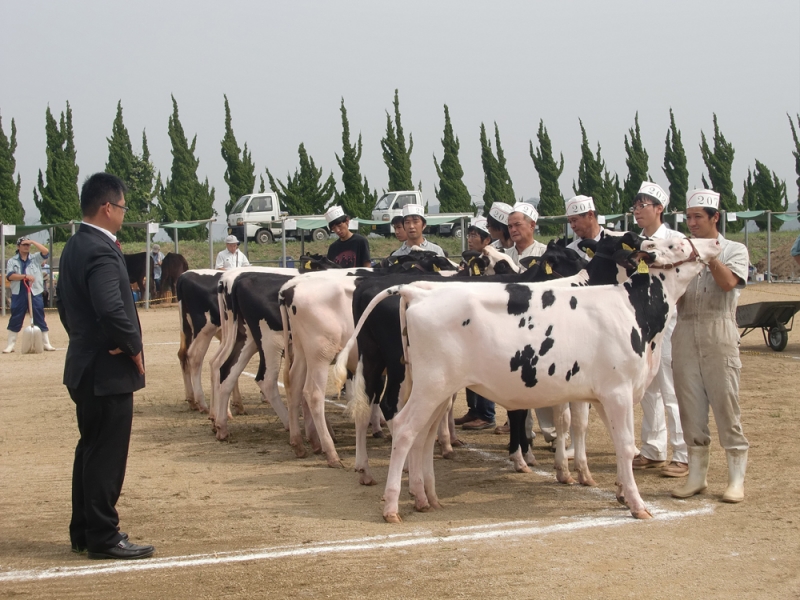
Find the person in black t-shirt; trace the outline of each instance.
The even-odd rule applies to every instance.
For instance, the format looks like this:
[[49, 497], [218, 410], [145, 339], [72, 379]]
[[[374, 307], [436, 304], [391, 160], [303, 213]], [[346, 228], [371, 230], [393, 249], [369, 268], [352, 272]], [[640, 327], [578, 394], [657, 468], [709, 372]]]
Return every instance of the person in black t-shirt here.
[[340, 238], [333, 242], [328, 249], [327, 258], [344, 268], [367, 267], [371, 266], [369, 245], [367, 239], [357, 233], [353, 233], [349, 228], [350, 217], [346, 215], [340, 206], [331, 206], [325, 214], [329, 228]]

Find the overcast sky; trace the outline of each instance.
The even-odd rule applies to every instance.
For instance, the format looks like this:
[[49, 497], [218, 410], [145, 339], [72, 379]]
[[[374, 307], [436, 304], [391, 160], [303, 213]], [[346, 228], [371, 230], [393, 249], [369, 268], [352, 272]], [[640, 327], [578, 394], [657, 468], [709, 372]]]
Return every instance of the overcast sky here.
[[237, 141], [250, 147], [259, 174], [267, 167], [281, 179], [298, 166], [297, 147], [302, 141], [315, 162], [342, 183], [334, 153], [341, 153], [340, 99], [344, 97], [353, 137], [363, 134], [362, 171], [380, 193], [388, 179], [380, 147], [395, 88], [399, 89], [403, 128], [414, 137], [411, 174], [433, 205], [437, 178], [431, 156], [442, 157], [443, 104], [447, 104], [461, 145], [460, 158], [469, 192], [479, 198], [484, 191], [479, 139], [480, 124], [497, 122], [517, 197], [539, 196], [539, 182], [527, 148], [543, 118], [556, 152], [565, 156], [561, 187], [567, 197], [578, 172], [581, 118], [593, 147], [599, 142], [609, 170], [626, 177], [624, 139], [637, 111], [653, 179], [667, 187], [661, 168], [670, 107], [674, 110], [689, 160], [690, 187], [699, 187], [704, 168], [698, 147], [701, 131], [713, 136], [712, 112], [717, 114], [721, 130], [736, 149], [733, 176], [738, 196], [748, 169], [758, 157], [787, 182], [790, 202], [798, 198], [788, 115], [800, 113], [800, 3], [795, 0], [748, 2], [737, 0], [649, 2], [635, 1], [507, 2], [457, 1], [345, 2], [74, 1], [0, 0], [0, 114], [7, 136], [14, 118], [18, 131], [17, 163], [27, 224], [39, 221], [32, 197], [39, 169], [45, 171], [45, 111], [48, 105], [57, 117], [70, 101], [81, 180], [104, 167], [117, 101], [122, 100], [125, 122], [138, 153], [145, 128], [155, 168], [168, 177], [172, 159], [167, 129], [174, 94], [186, 135], [197, 135], [198, 174], [216, 188], [216, 210], [221, 213], [228, 195], [220, 149], [224, 128], [223, 93], [229, 98]]

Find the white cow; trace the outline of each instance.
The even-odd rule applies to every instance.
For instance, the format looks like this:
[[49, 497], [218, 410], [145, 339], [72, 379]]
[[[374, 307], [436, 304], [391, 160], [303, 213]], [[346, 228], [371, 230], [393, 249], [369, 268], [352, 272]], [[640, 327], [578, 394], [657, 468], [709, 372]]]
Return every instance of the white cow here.
[[[717, 240], [672, 240], [643, 241], [641, 248], [653, 258], [650, 274], [635, 275], [623, 285], [565, 288], [518, 284], [395, 286], [384, 293], [402, 295], [401, 318], [407, 336], [406, 362], [413, 385], [407, 404], [394, 419], [393, 446], [385, 494], [384, 519], [389, 522], [399, 522], [398, 505], [403, 465], [408, 455], [410, 492], [415, 496], [415, 508], [422, 511], [439, 505], [435, 490], [432, 454], [435, 427], [453, 393], [467, 387], [509, 409], [534, 408], [578, 400], [594, 403], [614, 442], [617, 457], [618, 497], [637, 518], [650, 518], [636, 486], [630, 463], [635, 451], [632, 410], [658, 369], [661, 339], [669, 311], [707, 261], [720, 254]], [[481, 353], [470, 354], [462, 349], [480, 347]], [[585, 449], [576, 446], [576, 455]]]

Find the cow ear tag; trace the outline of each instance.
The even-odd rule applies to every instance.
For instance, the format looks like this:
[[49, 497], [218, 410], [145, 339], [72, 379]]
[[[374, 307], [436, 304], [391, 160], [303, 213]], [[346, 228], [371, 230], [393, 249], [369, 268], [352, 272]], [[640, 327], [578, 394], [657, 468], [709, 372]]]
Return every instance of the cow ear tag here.
[[480, 276], [481, 272], [480, 273], [480, 269], [477, 264], [473, 264], [473, 269], [472, 269], [475, 276]]
[[440, 272], [441, 269], [436, 265], [433, 265], [434, 272]]
[[311, 270], [311, 266], [310, 259], [309, 262], [308, 260], [304, 266], [304, 269], [307, 270]]
[[631, 252], [635, 250], [634, 248], [629, 245], [625, 243], [623, 243], [622, 246], [623, 249]]
[[647, 274], [649, 273], [649, 269], [647, 265], [644, 261], [645, 260], [640, 260], [638, 264], [637, 271], [640, 274]]
[[545, 273], [549, 275], [553, 273], [553, 271], [549, 263], [550, 262], [545, 262]]
[[594, 252], [591, 248], [586, 248], [585, 252], [590, 259], [594, 257], [595, 253]]

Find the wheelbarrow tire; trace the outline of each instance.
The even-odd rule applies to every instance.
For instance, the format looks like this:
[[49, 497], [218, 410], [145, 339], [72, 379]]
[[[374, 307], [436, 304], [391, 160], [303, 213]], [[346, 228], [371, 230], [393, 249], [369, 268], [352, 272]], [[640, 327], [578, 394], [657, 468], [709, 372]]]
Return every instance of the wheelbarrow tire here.
[[768, 336], [768, 344], [770, 348], [777, 352], [783, 351], [786, 347], [788, 343], [788, 333], [785, 326], [782, 324], [777, 324], [769, 329]]

